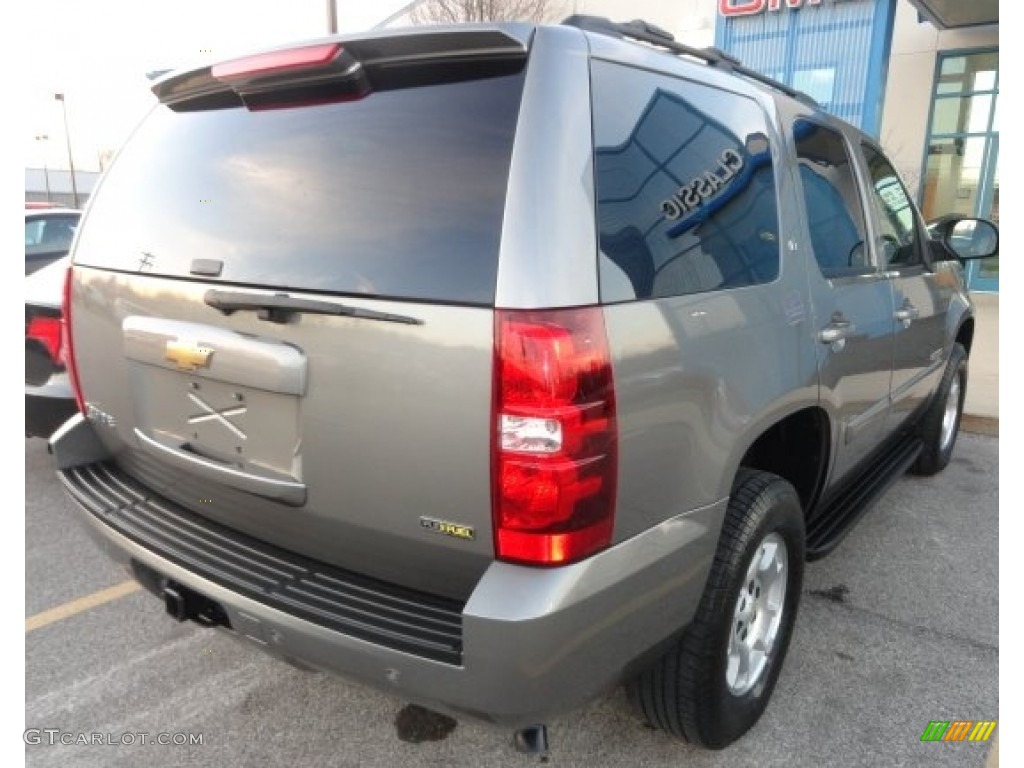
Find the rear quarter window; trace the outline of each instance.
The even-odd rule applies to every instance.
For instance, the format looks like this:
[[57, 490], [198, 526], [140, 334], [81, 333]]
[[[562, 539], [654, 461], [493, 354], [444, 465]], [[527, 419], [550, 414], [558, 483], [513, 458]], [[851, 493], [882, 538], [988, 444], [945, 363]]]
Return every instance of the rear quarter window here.
[[523, 77], [523, 72], [375, 92], [357, 101], [250, 111], [242, 106], [178, 112], [159, 104], [128, 142], [98, 191], [76, 252], [76, 262], [121, 271], [188, 277], [193, 258], [223, 261], [221, 275], [203, 280], [368, 296], [479, 304], [493, 304], [504, 204]]
[[596, 60], [592, 66], [596, 177], [602, 301], [611, 302], [673, 296], [746, 286], [773, 281], [779, 274], [779, 230], [777, 202], [766, 116], [754, 100], [695, 83]]

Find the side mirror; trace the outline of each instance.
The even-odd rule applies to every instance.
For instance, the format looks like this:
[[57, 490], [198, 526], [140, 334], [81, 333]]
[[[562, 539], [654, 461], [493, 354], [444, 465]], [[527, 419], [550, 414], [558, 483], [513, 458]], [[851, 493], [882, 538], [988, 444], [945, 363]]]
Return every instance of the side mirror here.
[[998, 255], [999, 233], [996, 225], [985, 219], [955, 216], [944, 217], [928, 224], [928, 230], [933, 239], [939, 241], [960, 260], [982, 259]]

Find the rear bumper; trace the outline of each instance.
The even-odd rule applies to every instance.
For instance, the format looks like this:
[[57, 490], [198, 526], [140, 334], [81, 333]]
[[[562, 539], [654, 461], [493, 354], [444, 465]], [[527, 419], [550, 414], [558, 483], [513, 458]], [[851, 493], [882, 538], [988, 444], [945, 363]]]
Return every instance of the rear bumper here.
[[50, 382], [40, 386], [26, 385], [25, 406], [25, 425], [27, 437], [40, 437], [49, 438], [57, 428], [77, 412], [77, 406], [66, 375], [61, 375]]
[[[435, 709], [474, 716], [517, 728], [580, 705], [620, 681], [649, 650], [678, 632], [693, 616], [711, 563], [726, 502], [677, 517], [576, 565], [542, 570], [500, 563], [492, 563], [457, 616], [459, 656], [419, 653], [415, 644], [401, 649], [389, 640], [375, 641], [372, 633], [361, 636], [331, 626], [317, 614], [292, 609], [275, 597], [272, 589], [254, 593], [194, 558], [183, 558], [168, 536], [179, 535], [208, 543], [206, 535], [177, 516], [159, 538], [147, 538], [117, 522], [117, 513], [140, 503], [136, 499], [88, 490], [76, 477], [94, 471], [89, 466], [63, 469], [60, 473], [90, 532], [114, 558], [130, 568], [133, 561], [220, 604], [236, 634], [274, 656], [357, 679]], [[157, 526], [154, 509], [184, 512], [149, 492], [145, 515]], [[59, 465], [63, 465], [58, 442], [55, 446]], [[233, 542], [217, 539], [228, 550]], [[109, 474], [101, 485], [110, 490]], [[251, 539], [242, 543], [253, 551]]]

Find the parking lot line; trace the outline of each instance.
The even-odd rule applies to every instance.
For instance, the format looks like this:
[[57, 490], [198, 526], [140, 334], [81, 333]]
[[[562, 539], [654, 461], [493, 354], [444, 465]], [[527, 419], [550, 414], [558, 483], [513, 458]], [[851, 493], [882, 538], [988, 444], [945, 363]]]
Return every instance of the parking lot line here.
[[36, 614], [26, 619], [26, 633], [70, 617], [90, 609], [133, 593], [140, 589], [140, 585], [135, 580], [128, 580]]

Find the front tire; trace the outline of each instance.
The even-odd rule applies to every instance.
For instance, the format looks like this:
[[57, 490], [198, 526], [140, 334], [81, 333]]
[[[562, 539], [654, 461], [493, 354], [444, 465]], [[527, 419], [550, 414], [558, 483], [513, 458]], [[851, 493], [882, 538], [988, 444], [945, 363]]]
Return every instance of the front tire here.
[[798, 494], [788, 482], [771, 473], [741, 469], [735, 480], [718, 547], [697, 613], [677, 644], [629, 685], [630, 698], [649, 722], [678, 738], [718, 750], [735, 741], [754, 725], [765, 710], [781, 669], [794, 626], [802, 583], [804, 560], [804, 521]]
[[931, 403], [919, 423], [919, 434], [923, 443], [922, 452], [910, 469], [913, 474], [928, 476], [936, 474], [946, 467], [951, 458], [960, 424], [967, 385], [968, 359], [965, 348], [959, 343], [954, 343], [943, 377]]

